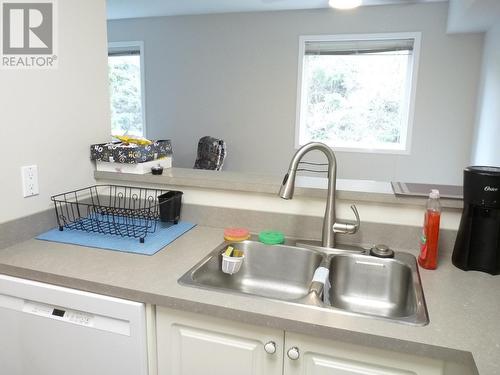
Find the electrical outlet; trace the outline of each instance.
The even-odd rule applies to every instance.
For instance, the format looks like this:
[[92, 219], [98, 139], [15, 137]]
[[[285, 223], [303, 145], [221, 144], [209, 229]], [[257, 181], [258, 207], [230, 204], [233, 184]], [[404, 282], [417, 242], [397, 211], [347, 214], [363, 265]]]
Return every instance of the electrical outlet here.
[[23, 188], [23, 196], [26, 197], [34, 196], [39, 194], [38, 175], [38, 170], [36, 164], [31, 166], [25, 166], [21, 167], [22, 178]]

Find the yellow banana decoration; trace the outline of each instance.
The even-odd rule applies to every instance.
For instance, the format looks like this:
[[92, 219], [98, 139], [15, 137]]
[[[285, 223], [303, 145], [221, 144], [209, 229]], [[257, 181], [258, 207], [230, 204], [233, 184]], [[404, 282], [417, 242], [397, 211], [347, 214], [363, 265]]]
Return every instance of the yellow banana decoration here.
[[117, 139], [124, 143], [142, 145], [149, 145], [153, 142], [142, 137], [132, 136], [112, 136]]

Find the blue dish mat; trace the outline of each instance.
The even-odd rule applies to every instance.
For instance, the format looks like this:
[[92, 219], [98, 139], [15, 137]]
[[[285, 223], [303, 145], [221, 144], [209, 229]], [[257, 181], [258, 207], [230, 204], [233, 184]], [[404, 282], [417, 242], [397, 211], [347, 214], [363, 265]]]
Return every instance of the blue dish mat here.
[[176, 225], [159, 222], [155, 232], [147, 235], [144, 243], [140, 243], [139, 238], [123, 237], [115, 235], [104, 234], [93, 232], [88, 232], [77, 230], [65, 229], [61, 232], [57, 227], [39, 235], [35, 238], [42, 240], [79, 245], [89, 247], [132, 253], [146, 255], [153, 255], [160, 250], [191, 229], [197, 224], [181, 221]]

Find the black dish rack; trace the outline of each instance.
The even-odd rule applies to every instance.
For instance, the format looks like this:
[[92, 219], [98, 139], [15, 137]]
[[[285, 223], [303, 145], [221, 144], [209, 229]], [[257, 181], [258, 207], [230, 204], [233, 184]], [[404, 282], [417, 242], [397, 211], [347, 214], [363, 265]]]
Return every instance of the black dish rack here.
[[54, 203], [59, 230], [68, 229], [137, 238], [143, 243], [147, 234], [155, 232], [159, 221], [178, 223], [180, 212], [180, 207], [182, 192], [157, 189], [112, 185], [96, 185], [52, 196], [51, 198]]

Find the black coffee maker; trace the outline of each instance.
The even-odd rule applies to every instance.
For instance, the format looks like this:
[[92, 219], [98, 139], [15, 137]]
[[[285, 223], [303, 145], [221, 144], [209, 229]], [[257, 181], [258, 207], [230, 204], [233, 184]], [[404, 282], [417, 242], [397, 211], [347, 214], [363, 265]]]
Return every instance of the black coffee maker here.
[[500, 167], [472, 166], [464, 169], [464, 207], [452, 257], [452, 261], [455, 266], [464, 270], [475, 270], [484, 272], [494, 275], [500, 274]]

